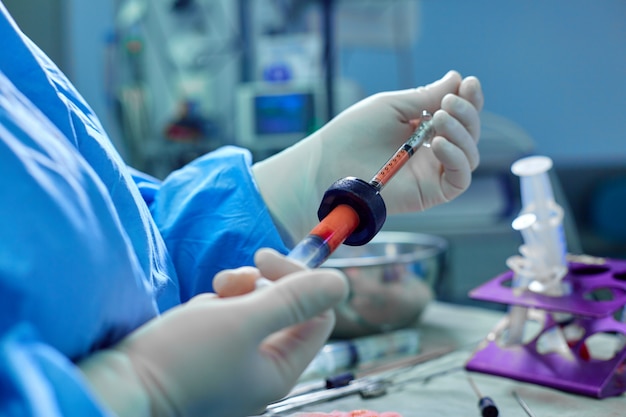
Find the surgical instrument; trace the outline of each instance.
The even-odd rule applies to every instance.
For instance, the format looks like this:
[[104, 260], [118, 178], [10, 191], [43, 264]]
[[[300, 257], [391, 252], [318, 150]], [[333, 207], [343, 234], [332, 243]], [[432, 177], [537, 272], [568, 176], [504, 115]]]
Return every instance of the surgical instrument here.
[[403, 369], [407, 369], [437, 359], [455, 351], [452, 347], [445, 347], [437, 350], [396, 360], [366, 369], [356, 374], [356, 378], [347, 380], [345, 385], [327, 389], [323, 388], [324, 383], [320, 384], [316, 382], [305, 384], [303, 388], [296, 388], [286, 397], [274, 403], [268, 405], [264, 415], [275, 415], [307, 406], [348, 396], [358, 394], [364, 397], [370, 396], [374, 393], [384, 393], [387, 387], [399, 385], [393, 382], [393, 375]]
[[365, 379], [356, 380], [343, 387], [335, 388], [331, 390], [317, 391], [299, 396], [291, 397], [276, 403], [268, 405], [264, 415], [275, 415], [307, 406], [313, 405], [321, 402], [328, 401], [356, 394], [365, 389], [371, 389], [387, 383], [383, 379], [377, 378], [363, 378]]
[[350, 384], [352, 381], [394, 370], [413, 367], [426, 362], [436, 359], [454, 351], [455, 347], [444, 347], [434, 351], [411, 355], [358, 368], [354, 370], [348, 371], [319, 380], [304, 383], [297, 386], [288, 394], [286, 398], [298, 396], [320, 390], [336, 388]]
[[478, 406], [482, 417], [496, 417], [499, 415], [499, 411], [494, 402], [490, 397], [482, 395], [479, 390], [471, 376], [467, 375], [468, 381], [479, 399]]
[[289, 252], [288, 257], [298, 261], [311, 268], [319, 267], [342, 243], [354, 246], [363, 245], [373, 238], [381, 228], [386, 218], [386, 209], [380, 191], [422, 145], [429, 146], [435, 134], [431, 114], [424, 110], [417, 127], [409, 138], [383, 166], [369, 182], [353, 177], [346, 177], [335, 182], [325, 193], [318, 211], [320, 222], [312, 231]]
[[536, 417], [536, 415], [535, 415], [527, 404], [519, 395], [516, 391], [512, 391], [512, 394], [525, 412], [528, 416], [529, 417]]

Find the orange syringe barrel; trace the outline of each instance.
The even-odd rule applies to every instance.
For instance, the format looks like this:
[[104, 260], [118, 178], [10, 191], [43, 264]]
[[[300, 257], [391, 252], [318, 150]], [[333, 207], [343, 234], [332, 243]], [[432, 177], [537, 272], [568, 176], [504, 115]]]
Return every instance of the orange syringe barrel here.
[[412, 156], [413, 152], [411, 147], [405, 144], [399, 149], [396, 152], [378, 172], [370, 182], [373, 185], [380, 191], [388, 182], [402, 167], [408, 160]]
[[427, 111], [423, 111], [418, 126], [409, 138], [394, 154], [383, 166], [369, 182], [380, 191], [389, 181], [404, 165], [421, 145], [429, 146], [435, 134], [434, 128], [432, 126], [432, 116]]

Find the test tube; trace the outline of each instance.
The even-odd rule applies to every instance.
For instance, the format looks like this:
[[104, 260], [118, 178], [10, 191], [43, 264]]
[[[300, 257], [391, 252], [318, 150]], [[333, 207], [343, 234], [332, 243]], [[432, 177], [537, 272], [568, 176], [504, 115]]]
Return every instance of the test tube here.
[[[522, 204], [522, 214], [531, 213], [535, 215], [536, 219], [526, 231], [526, 238], [532, 240], [533, 251], [528, 260], [533, 262], [533, 280], [528, 287], [533, 291], [556, 297], [565, 295], [569, 290], [561, 281], [567, 272], [566, 249], [565, 237], [562, 225], [563, 209], [556, 203], [548, 172], [553, 166], [552, 160], [545, 156], [531, 156], [516, 161], [511, 167], [511, 171], [520, 178], [520, 184]], [[571, 357], [571, 352], [568, 347], [564, 334], [558, 325], [547, 331], [542, 339], [545, 344], [546, 351], [555, 351], [566, 357]], [[568, 320], [571, 316], [565, 313], [554, 312], [549, 313], [555, 321], [560, 322]]]
[[548, 173], [552, 166], [552, 160], [545, 156], [532, 156], [515, 161], [510, 170], [520, 178], [520, 184], [522, 204], [522, 213], [532, 213], [536, 216], [536, 220], [532, 226], [537, 245], [543, 254], [541, 267], [543, 270], [537, 271], [537, 279], [543, 283], [554, 295], [562, 295], [559, 283], [566, 270], [566, 244], [562, 224], [563, 210], [555, 201], [553, 192]]

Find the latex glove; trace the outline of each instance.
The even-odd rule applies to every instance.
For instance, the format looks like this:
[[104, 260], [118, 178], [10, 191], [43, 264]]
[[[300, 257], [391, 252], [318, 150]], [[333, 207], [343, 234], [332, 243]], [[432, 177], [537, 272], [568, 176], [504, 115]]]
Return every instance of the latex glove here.
[[377, 94], [365, 99], [345, 110], [315, 133], [291, 147], [253, 166], [253, 171], [262, 195], [275, 219], [289, 232], [294, 241], [299, 241], [318, 223], [317, 210], [324, 192], [336, 180], [350, 175], [368, 181], [410, 136], [415, 128], [415, 121], [424, 109], [431, 112], [437, 134], [430, 148], [423, 147], [415, 154], [382, 191], [388, 214], [425, 210], [436, 205], [452, 200], [466, 190], [471, 181], [471, 173], [479, 164], [478, 140], [480, 133], [479, 113], [483, 106], [483, 96], [479, 80], [474, 77], [463, 78], [452, 70], [441, 79], [425, 87]]
[[[119, 415], [188, 416], [248, 416], [262, 411], [267, 404], [285, 395], [328, 338], [334, 324], [334, 317], [330, 309], [347, 296], [347, 284], [344, 276], [336, 270], [321, 269], [291, 272], [273, 286], [243, 296], [223, 298], [207, 294], [195, 297], [187, 303], [172, 309], [133, 333], [113, 349], [100, 351], [79, 365], [94, 387], [95, 393]], [[257, 255], [260, 272], [266, 276], [276, 278], [294, 270], [294, 264], [275, 252], [266, 250]], [[238, 275], [244, 275], [255, 269], [249, 269]]]
[[223, 270], [216, 275], [213, 281], [213, 286], [217, 295], [224, 298], [237, 296], [247, 294], [259, 289], [258, 285], [260, 280], [276, 281], [286, 275], [296, 272], [307, 270], [307, 268], [299, 262], [285, 257], [274, 250], [269, 248], [261, 248], [255, 255], [255, 263], [257, 267], [244, 266], [236, 269], [228, 270]]

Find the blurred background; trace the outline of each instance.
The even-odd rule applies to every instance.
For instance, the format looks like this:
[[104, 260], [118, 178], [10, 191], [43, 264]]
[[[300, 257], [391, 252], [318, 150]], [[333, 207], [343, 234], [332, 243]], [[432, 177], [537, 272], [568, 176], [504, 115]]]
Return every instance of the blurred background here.
[[520, 212], [518, 179], [510, 173], [511, 162], [533, 153], [548, 156], [555, 162], [551, 174], [557, 202], [565, 208], [565, 232], [570, 252], [626, 259], [626, 2], [622, 0], [566, 0], [510, 2], [484, 0], [2, 0], [22, 28], [60, 66], [97, 113], [128, 163], [159, 178], [205, 152], [227, 144], [248, 147], [258, 161], [296, 142], [354, 102], [376, 92], [414, 87], [434, 81], [451, 69], [481, 78], [486, 100], [481, 141], [482, 163], [469, 190], [458, 200], [424, 213], [390, 218], [385, 229], [435, 234], [448, 239], [446, 272], [438, 284], [438, 298], [466, 304], [468, 290], [506, 270], [505, 258], [516, 253], [522, 239], [511, 227], [511, 220]]

